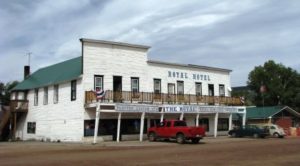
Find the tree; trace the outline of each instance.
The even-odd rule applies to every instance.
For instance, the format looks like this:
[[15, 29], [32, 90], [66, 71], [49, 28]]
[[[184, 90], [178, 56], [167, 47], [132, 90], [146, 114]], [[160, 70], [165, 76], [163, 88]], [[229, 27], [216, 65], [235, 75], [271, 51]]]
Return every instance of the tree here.
[[7, 105], [9, 104], [11, 91], [18, 83], [18, 81], [12, 81], [14, 82], [9, 82], [5, 84], [1, 82], [0, 83], [0, 100], [2, 105]]
[[249, 74], [247, 84], [250, 89], [255, 92], [254, 103], [258, 106], [266, 105], [268, 106], [283, 105], [287, 105], [293, 107], [300, 107], [300, 77], [299, 73], [291, 68], [285, 66], [281, 64], [276, 64], [273, 60], [268, 61], [262, 66], [255, 67]]

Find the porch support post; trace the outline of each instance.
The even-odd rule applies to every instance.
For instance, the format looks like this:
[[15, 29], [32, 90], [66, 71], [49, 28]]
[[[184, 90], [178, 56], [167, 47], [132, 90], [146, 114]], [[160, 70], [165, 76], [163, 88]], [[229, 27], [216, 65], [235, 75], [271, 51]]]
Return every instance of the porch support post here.
[[180, 120], [183, 120], [184, 116], [184, 115], [183, 111], [180, 116]]
[[147, 120], [147, 128], [150, 128], [151, 123], [150, 122], [150, 117], [148, 117]]
[[196, 118], [196, 127], [200, 126], [199, 125], [199, 113], [197, 113]]
[[243, 119], [242, 124], [243, 126], [246, 125], [246, 108], [244, 107]]
[[214, 136], [216, 139], [217, 135], [218, 121], [218, 114], [220, 113], [216, 113], [215, 115], [214, 126]]
[[161, 113], [160, 123], [161, 122], [163, 122], [164, 117], [164, 113]]
[[230, 113], [229, 118], [229, 126], [228, 130], [231, 130], [232, 128], [232, 113]]
[[121, 119], [121, 112], [119, 112], [118, 117], [117, 131], [117, 142], [120, 142], [120, 133]]
[[94, 137], [93, 144], [96, 144], [97, 143], [98, 131], [100, 116], [100, 104], [98, 101], [96, 108], [96, 113], [95, 122]]
[[139, 139], [141, 143], [143, 140], [143, 138], [144, 124], [145, 112], [143, 112], [141, 116], [140, 127], [140, 138]]

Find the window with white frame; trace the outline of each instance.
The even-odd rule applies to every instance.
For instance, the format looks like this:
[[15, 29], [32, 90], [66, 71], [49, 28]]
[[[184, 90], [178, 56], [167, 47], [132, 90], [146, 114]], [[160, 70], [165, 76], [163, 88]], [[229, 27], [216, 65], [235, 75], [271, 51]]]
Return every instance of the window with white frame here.
[[97, 75], [95, 75], [94, 78], [94, 89], [95, 91], [98, 87], [100, 91], [101, 88], [103, 90], [104, 89], [103, 84], [103, 76]]
[[154, 93], [156, 94], [160, 94], [161, 92], [161, 79], [154, 79]]
[[54, 104], [58, 103], [59, 99], [59, 85], [54, 85], [54, 89], [53, 98], [53, 102]]
[[37, 106], [38, 104], [38, 93], [39, 89], [37, 88], [38, 89], [34, 89], [34, 106]]
[[139, 78], [135, 77], [132, 77], [131, 80], [131, 91], [135, 93], [139, 92]]
[[175, 94], [175, 84], [171, 83], [168, 83], [168, 94]]
[[184, 94], [184, 82], [182, 81], [177, 81], [177, 94], [182, 95]]
[[195, 83], [195, 92], [196, 96], [201, 96], [202, 94], [202, 83]]
[[219, 87], [219, 96], [225, 96], [225, 86], [222, 84], [220, 84]]
[[44, 93], [43, 104], [46, 105], [48, 104], [48, 87], [44, 87]]

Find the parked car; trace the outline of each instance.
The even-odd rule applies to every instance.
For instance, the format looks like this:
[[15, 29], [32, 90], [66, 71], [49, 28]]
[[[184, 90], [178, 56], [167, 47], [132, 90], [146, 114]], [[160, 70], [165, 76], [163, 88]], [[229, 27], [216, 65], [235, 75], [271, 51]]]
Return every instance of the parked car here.
[[202, 139], [205, 135], [205, 129], [202, 127], [188, 127], [185, 121], [179, 120], [167, 120], [169, 121], [164, 121], [159, 124], [159, 125], [149, 128], [147, 133], [149, 141], [155, 141], [158, 139], [167, 139], [165, 140], [172, 139], [176, 139], [177, 142], [181, 144], [186, 142], [184, 141], [189, 140], [191, 140], [193, 144], [194, 143], [198, 143], [200, 139]]
[[238, 127], [234, 128], [234, 129], [229, 131], [228, 134], [232, 137], [243, 137], [248, 136], [256, 138], [264, 138], [269, 135], [269, 132], [267, 128], [262, 128], [264, 129], [257, 127], [259, 126], [251, 125], [247, 125], [246, 126]]
[[272, 136], [279, 138], [284, 138], [286, 135], [283, 129], [284, 128], [282, 128], [279, 126], [275, 124], [266, 124], [262, 125], [263, 128], [267, 128], [269, 130], [269, 134]]

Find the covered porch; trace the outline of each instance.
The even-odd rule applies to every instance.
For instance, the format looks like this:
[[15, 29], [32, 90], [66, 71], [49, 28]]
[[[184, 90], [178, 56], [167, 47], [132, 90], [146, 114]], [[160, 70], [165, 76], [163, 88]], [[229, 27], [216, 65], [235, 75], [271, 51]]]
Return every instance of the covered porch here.
[[161, 105], [145, 104], [117, 103], [113, 104], [101, 103], [96, 103], [94, 108], [89, 107], [86, 112], [90, 118], [89, 120], [85, 120], [85, 128], [89, 126], [86, 123], [88, 121], [92, 124], [94, 129], [90, 130], [88, 136], [85, 129], [85, 139], [92, 140], [93, 144], [99, 141], [113, 140], [119, 142], [122, 140], [137, 140], [142, 141], [147, 138], [147, 129], [152, 126], [164, 120], [177, 119], [186, 121], [189, 126], [201, 126], [206, 128], [206, 134], [217, 138], [218, 134], [227, 135], [228, 130], [232, 129], [232, 114], [240, 114], [243, 118], [242, 124], [245, 124], [246, 116], [245, 107], [221, 106], [212, 106], [190, 105]]

